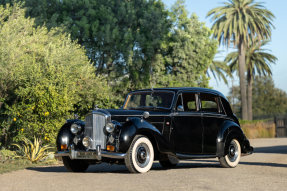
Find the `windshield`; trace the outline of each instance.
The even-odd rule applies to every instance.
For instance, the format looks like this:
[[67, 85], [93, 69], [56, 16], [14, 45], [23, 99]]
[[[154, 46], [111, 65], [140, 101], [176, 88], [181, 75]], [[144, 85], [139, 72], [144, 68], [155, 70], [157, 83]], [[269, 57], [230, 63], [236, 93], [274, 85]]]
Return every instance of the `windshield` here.
[[149, 108], [147, 107], [156, 108], [163, 108], [170, 109], [173, 100], [174, 94], [174, 92], [156, 91], [146, 91], [144, 92], [138, 92], [130, 94], [128, 96], [125, 103], [124, 108], [124, 109], [139, 108]]

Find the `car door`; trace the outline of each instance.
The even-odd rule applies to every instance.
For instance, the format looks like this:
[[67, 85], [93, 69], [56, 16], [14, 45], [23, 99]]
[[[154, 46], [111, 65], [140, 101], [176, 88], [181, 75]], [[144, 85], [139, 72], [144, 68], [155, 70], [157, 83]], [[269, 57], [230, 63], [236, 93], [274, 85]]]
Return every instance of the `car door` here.
[[216, 150], [217, 138], [218, 132], [224, 120], [222, 117], [222, 110], [220, 104], [218, 95], [210, 93], [204, 93], [202, 91], [199, 95], [200, 105], [200, 111], [202, 114], [203, 134], [203, 153], [206, 154], [216, 154]]
[[175, 107], [182, 106], [184, 111], [174, 111], [171, 122], [171, 129], [170, 140], [171, 144], [177, 153], [190, 154], [202, 154], [202, 134], [201, 117], [201, 113], [199, 112], [198, 101], [198, 97], [196, 92], [184, 92], [179, 94]]

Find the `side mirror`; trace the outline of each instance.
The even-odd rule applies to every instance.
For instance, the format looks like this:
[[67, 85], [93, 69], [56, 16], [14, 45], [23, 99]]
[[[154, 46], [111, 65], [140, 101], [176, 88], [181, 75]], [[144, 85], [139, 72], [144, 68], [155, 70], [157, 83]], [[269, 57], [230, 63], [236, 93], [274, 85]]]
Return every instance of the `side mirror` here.
[[184, 109], [182, 105], [179, 105], [177, 108], [178, 113], [179, 112], [184, 111]]

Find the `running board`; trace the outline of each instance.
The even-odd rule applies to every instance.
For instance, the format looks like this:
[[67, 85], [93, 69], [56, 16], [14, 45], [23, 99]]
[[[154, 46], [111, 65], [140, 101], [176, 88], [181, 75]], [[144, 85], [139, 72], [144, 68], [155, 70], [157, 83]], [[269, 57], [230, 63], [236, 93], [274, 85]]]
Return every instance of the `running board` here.
[[180, 159], [202, 159], [211, 158], [215, 158], [218, 156], [216, 155], [191, 155], [176, 153], [176, 154], [179, 160]]

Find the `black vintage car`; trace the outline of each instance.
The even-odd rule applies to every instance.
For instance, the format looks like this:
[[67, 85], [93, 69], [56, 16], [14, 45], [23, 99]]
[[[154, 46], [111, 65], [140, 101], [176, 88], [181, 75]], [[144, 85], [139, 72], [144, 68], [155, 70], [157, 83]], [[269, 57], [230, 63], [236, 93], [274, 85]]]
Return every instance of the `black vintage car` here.
[[154, 161], [158, 160], [161, 165], [166, 168], [176, 166], [180, 160], [189, 159], [215, 158], [218, 157], [220, 164], [224, 167], [229, 168], [236, 167], [239, 162], [241, 156], [251, 154], [253, 150], [248, 140], [241, 129], [237, 117], [234, 115], [228, 102], [224, 95], [217, 91], [203, 88], [159, 88], [134, 91], [128, 94], [122, 109], [100, 109], [96, 108], [85, 117], [85, 122], [77, 119], [67, 121], [59, 131], [57, 139], [57, 148], [56, 157], [62, 157], [63, 162], [68, 171], [75, 172], [82, 172], [86, 170], [89, 165], [105, 162], [113, 164], [125, 164], [130, 172], [135, 173], [141, 173], [149, 171]]

